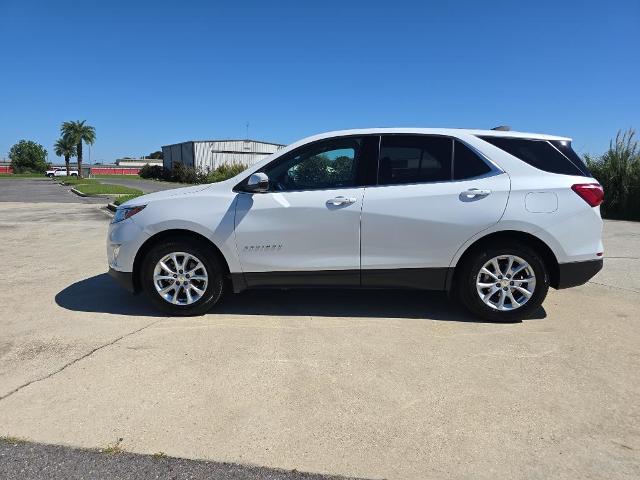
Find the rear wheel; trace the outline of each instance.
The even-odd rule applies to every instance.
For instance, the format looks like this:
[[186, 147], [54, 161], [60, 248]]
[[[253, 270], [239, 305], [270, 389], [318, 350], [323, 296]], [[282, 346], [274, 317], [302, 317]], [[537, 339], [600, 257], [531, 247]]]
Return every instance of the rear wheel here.
[[525, 318], [540, 307], [548, 292], [549, 282], [548, 274], [541, 256], [535, 250], [523, 245], [505, 243], [476, 251], [462, 264], [457, 280], [458, 296], [465, 307], [472, 313], [484, 319], [501, 322], [513, 322]]
[[211, 253], [207, 247], [196, 241], [191, 241], [186, 240], [174, 240], [154, 247], [146, 256], [142, 264], [141, 279], [143, 288], [158, 308], [174, 316], [202, 315], [219, 302], [224, 292], [224, 270], [215, 255]]

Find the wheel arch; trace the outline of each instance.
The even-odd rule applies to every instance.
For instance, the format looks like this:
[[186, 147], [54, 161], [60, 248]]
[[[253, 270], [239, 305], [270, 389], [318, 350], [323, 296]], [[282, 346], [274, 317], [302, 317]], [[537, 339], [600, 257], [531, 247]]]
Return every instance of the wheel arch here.
[[157, 245], [172, 239], [178, 239], [182, 240], [189, 239], [194, 240], [208, 247], [218, 259], [225, 270], [225, 274], [228, 275], [230, 270], [227, 260], [218, 246], [208, 238], [203, 235], [190, 230], [180, 229], [169, 229], [157, 233], [147, 239], [141, 246], [136, 253], [132, 271], [134, 292], [138, 293], [142, 290], [140, 274], [141, 266], [144, 258], [149, 251]]
[[557, 288], [559, 281], [559, 263], [557, 257], [548, 244], [538, 237], [530, 233], [516, 230], [504, 230], [493, 232], [481, 237], [466, 247], [464, 251], [460, 256], [454, 268], [450, 269], [450, 273], [447, 277], [446, 282], [446, 290], [450, 292], [456, 281], [461, 266], [477, 251], [483, 248], [485, 245], [502, 241], [508, 241], [520, 243], [528, 246], [540, 254], [547, 270], [549, 275], [550, 286]]

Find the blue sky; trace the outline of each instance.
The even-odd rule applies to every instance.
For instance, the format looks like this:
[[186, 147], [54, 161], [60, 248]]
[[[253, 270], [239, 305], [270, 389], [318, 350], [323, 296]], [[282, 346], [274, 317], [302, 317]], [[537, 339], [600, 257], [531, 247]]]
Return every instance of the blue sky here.
[[0, 0], [0, 157], [5, 157], [12, 144], [23, 138], [39, 141], [51, 152], [62, 120], [85, 119], [97, 128], [97, 141], [91, 151], [92, 161], [110, 162], [121, 156], [138, 156], [159, 149], [161, 145], [192, 139], [244, 138], [246, 121], [252, 138], [284, 143], [327, 130], [357, 127], [392, 126], [489, 128], [504, 123], [515, 129], [572, 136], [578, 152], [601, 152], [619, 128], [640, 127], [640, 1], [454, 1], [230, 1], [226, 2], [62, 1]]

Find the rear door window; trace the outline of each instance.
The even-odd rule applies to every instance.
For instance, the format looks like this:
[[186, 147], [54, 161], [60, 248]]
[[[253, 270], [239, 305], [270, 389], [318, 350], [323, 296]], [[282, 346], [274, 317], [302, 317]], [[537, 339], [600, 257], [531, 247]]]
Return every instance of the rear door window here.
[[517, 138], [486, 136], [480, 136], [480, 138], [514, 156], [534, 167], [547, 172], [567, 175], [590, 176], [585, 165], [581, 168], [577, 165], [560, 150], [550, 142], [546, 140]]
[[435, 136], [417, 135], [387, 135], [382, 137], [378, 170], [378, 184], [383, 185], [446, 181], [451, 181], [452, 164], [451, 160], [453, 142], [451, 138]]

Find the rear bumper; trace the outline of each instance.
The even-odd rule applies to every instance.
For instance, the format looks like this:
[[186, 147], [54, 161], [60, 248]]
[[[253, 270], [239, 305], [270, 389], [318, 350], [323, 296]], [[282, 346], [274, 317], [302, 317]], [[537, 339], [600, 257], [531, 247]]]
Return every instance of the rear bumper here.
[[558, 289], [568, 288], [576, 286], [582, 285], [588, 281], [600, 271], [603, 267], [603, 259], [598, 259], [596, 260], [559, 264], [559, 269], [558, 284], [553, 286]]
[[115, 270], [110, 267], [108, 272], [110, 276], [118, 281], [118, 283], [131, 293], [135, 293], [133, 282], [133, 276], [132, 272], [123, 272]]

